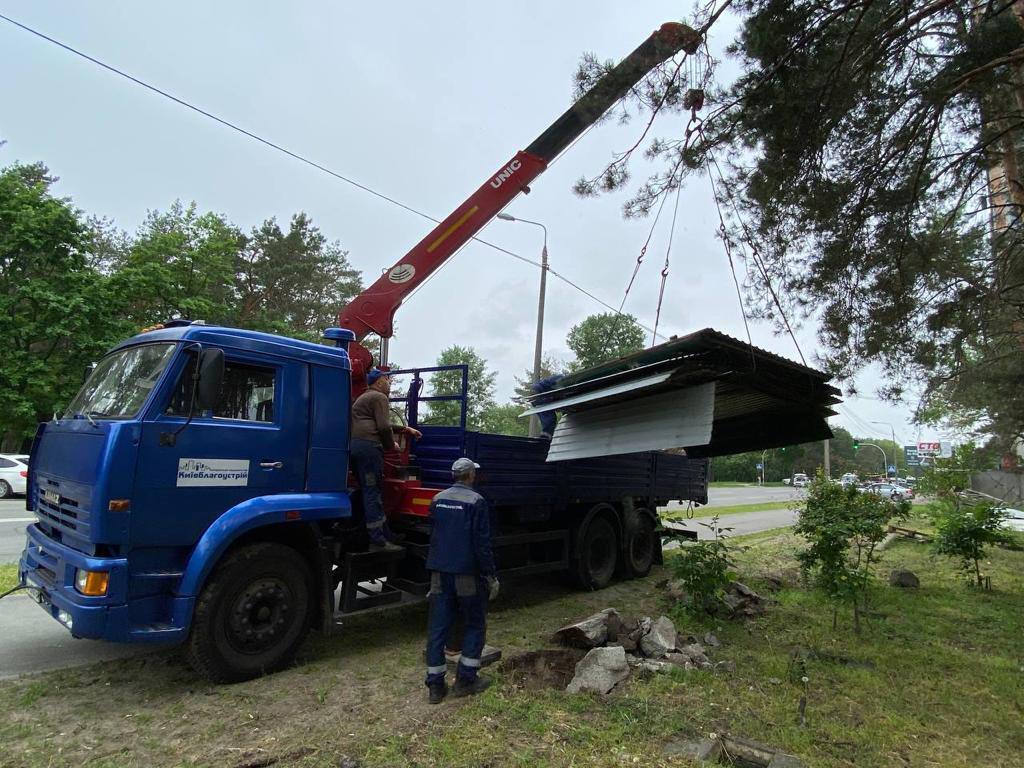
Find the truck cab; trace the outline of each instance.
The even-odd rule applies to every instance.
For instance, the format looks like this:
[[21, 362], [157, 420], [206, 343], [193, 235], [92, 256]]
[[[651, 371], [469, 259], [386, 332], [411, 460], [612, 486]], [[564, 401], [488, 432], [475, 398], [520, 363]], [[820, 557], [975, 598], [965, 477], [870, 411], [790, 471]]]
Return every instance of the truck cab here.
[[[352, 518], [347, 482], [350, 367], [345, 347], [310, 343], [257, 332], [180, 322], [132, 337], [101, 359], [64, 415], [40, 426], [34, 442], [26, 505], [37, 513], [20, 564], [21, 579], [32, 587], [39, 603], [76, 636], [135, 642], [180, 642], [188, 633], [200, 590], [227, 547], [247, 539], [289, 544], [314, 562], [322, 525]], [[273, 614], [288, 603], [287, 584], [276, 592], [270, 576], [252, 618]], [[329, 339], [343, 346], [352, 335], [334, 328]]]

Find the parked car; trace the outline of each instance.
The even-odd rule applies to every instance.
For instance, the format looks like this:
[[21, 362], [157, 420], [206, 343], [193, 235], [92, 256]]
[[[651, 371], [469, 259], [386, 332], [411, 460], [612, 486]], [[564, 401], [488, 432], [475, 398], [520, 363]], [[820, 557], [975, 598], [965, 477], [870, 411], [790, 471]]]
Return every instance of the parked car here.
[[886, 497], [895, 501], [899, 501], [910, 498], [908, 495], [908, 489], [899, 486], [891, 483], [873, 483], [861, 488], [862, 491]]
[[1002, 507], [1007, 516], [1000, 527], [1005, 529], [1020, 532], [1024, 532], [1024, 510], [1006, 507]]
[[913, 487], [903, 481], [895, 481], [891, 484], [895, 485], [903, 490], [907, 499], [913, 499], [915, 496], [915, 491]]
[[792, 483], [793, 487], [806, 487], [809, 483], [809, 479], [807, 475], [803, 473], [797, 473], [793, 475]]
[[28, 471], [28, 463], [29, 457], [24, 455], [0, 454], [0, 498], [8, 498], [14, 494], [24, 494], [26, 490], [26, 483]]

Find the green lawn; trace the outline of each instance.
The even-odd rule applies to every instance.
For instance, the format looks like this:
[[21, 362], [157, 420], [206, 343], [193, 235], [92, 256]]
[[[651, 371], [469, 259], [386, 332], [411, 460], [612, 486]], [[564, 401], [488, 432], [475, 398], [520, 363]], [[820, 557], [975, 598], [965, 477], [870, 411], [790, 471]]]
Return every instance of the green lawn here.
[[[796, 586], [776, 593], [777, 604], [756, 621], [694, 621], [669, 604], [658, 584], [669, 572], [663, 567], [644, 580], [622, 581], [598, 592], [576, 593], [548, 578], [525, 585], [506, 584], [489, 620], [490, 639], [509, 653], [548, 646], [549, 633], [564, 622], [612, 605], [632, 614], [672, 614], [680, 630], [701, 631], [713, 627], [724, 644], [715, 657], [736, 662], [736, 672], [669, 673], [625, 682], [606, 697], [518, 689], [503, 670], [488, 670], [497, 683], [481, 697], [429, 707], [424, 700], [422, 650], [426, 610], [421, 606], [351, 620], [339, 636], [308, 642], [301, 666], [249, 683], [217, 687], [198, 681], [174, 652], [168, 652], [0, 683], [0, 765], [30, 768], [45, 766], [135, 767], [272, 765], [335, 768], [347, 754], [367, 768], [425, 766], [451, 767], [680, 766], [688, 763], [662, 755], [663, 742], [680, 735], [694, 737], [713, 732], [752, 738], [792, 752], [816, 768], [894, 766], [1017, 766], [1024, 751], [1024, 652], [1020, 643], [1020, 618], [1024, 613], [1024, 553], [995, 549], [986, 565], [995, 589], [983, 593], [966, 586], [946, 560], [931, 557], [927, 545], [901, 542], [886, 551], [880, 573], [906, 566], [920, 575], [922, 589], [904, 592], [880, 582], [872, 589], [872, 612], [861, 637], [853, 636], [848, 615], [832, 630], [831, 610], [819, 595]], [[737, 558], [742, 579], [758, 589], [765, 571], [794, 565], [793, 555], [800, 541], [784, 529], [735, 540], [745, 548]], [[808, 652], [806, 726], [798, 725], [797, 709], [803, 687], [788, 682], [790, 651], [798, 646]]]
[[17, 563], [0, 565], [0, 594], [8, 591], [17, 585]]
[[[693, 517], [710, 517], [714, 515], [725, 516], [750, 512], [795, 508], [796, 501], [772, 501], [768, 502], [727, 506], [710, 506], [693, 508]], [[661, 517], [670, 520], [683, 520], [687, 518], [687, 509], [674, 509], [669, 511], [661, 511]]]

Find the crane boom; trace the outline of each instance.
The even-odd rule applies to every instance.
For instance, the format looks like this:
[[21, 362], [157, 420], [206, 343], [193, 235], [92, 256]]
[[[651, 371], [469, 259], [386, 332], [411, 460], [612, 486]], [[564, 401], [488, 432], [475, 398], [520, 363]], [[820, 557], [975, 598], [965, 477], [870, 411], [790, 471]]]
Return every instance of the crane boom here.
[[[663, 25], [602, 78], [526, 148], [501, 166], [471, 195], [398, 261], [342, 310], [338, 319], [339, 325], [352, 331], [359, 342], [372, 333], [386, 340], [393, 335], [393, 317], [402, 301], [478, 232], [519, 193], [529, 191], [528, 185], [565, 149], [652, 69], [680, 51], [694, 54], [702, 39], [699, 33], [687, 25], [670, 22]], [[369, 366], [369, 354], [352, 348], [354, 368]]]

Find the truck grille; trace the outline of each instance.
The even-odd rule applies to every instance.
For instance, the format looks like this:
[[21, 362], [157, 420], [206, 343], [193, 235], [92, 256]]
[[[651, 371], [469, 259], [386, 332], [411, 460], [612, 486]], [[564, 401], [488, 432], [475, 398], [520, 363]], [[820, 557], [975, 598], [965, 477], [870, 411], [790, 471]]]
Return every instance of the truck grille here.
[[90, 530], [90, 516], [88, 510], [82, 507], [78, 500], [61, 495], [57, 491], [49, 489], [44, 482], [37, 495], [36, 513], [39, 521], [48, 527], [52, 527], [65, 534], [88, 541]]

